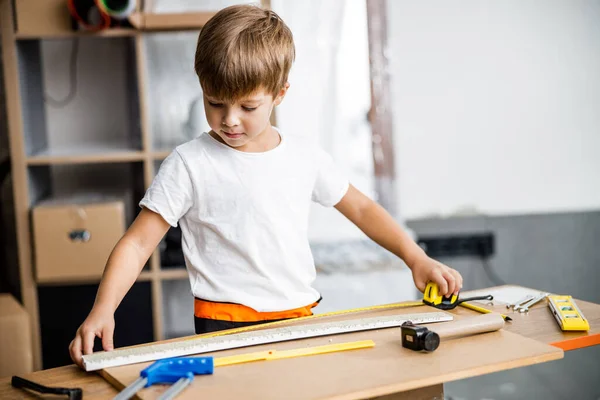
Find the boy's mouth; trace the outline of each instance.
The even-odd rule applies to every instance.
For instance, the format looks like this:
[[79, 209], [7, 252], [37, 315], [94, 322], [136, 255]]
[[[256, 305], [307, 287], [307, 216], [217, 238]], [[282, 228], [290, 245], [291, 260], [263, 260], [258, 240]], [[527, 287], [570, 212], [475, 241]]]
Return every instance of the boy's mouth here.
[[237, 139], [243, 136], [243, 133], [235, 133], [224, 131], [222, 131], [225, 136], [230, 139]]

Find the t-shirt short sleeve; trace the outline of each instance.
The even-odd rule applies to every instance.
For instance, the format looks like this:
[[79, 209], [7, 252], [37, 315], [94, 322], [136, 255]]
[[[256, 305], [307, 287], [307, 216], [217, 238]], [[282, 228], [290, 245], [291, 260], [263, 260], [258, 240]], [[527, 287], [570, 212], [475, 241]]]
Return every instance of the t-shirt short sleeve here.
[[184, 216], [191, 207], [193, 203], [193, 187], [189, 172], [180, 154], [175, 150], [163, 161], [156, 176], [139, 204], [141, 207], [145, 207], [161, 215], [171, 226], [176, 227], [180, 218]]
[[349, 185], [349, 181], [347, 177], [335, 163], [331, 155], [317, 146], [316, 153], [316, 158], [317, 174], [312, 194], [312, 200], [326, 207], [330, 207], [335, 205], [341, 200], [348, 190]]

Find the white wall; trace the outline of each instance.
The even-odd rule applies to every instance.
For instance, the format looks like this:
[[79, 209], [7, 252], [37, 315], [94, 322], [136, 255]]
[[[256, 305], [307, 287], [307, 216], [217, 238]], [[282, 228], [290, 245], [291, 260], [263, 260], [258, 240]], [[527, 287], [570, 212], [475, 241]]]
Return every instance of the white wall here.
[[[400, 211], [404, 219], [433, 214], [444, 215], [471, 208], [487, 214], [510, 214], [593, 209], [600, 208], [600, 67], [600, 3], [596, 0], [515, 0], [493, 1], [467, 0], [396, 0], [388, 2], [393, 112]], [[287, 131], [316, 137], [347, 170], [354, 184], [373, 196], [369, 137], [363, 117], [368, 108], [368, 65], [363, 2], [351, 0], [294, 2], [273, 0], [273, 5], [295, 32], [298, 56], [291, 75], [292, 90], [278, 111], [280, 124]], [[67, 65], [70, 43], [63, 41], [43, 44], [46, 91], [59, 98], [69, 90]], [[89, 48], [84, 41], [80, 50], [78, 101], [62, 110], [48, 110], [48, 128], [52, 133], [50, 146], [66, 144], [64, 120], [93, 129], [104, 125], [75, 118], [54, 118], [78, 114], [85, 86], [86, 56]], [[361, 235], [334, 212], [315, 206], [311, 232], [312, 238]], [[108, 135], [122, 136], [123, 124], [89, 137]], [[106, 68], [121, 71], [119, 57], [107, 57], [115, 64]], [[125, 96], [112, 94], [94, 100], [123, 100]], [[86, 142], [85, 132], [77, 129], [77, 141]], [[125, 118], [112, 118], [114, 125]]]
[[388, 3], [394, 125], [400, 208], [404, 218], [436, 214], [447, 214], [470, 208], [489, 214], [514, 214], [593, 209], [600, 209], [600, 2], [593, 0], [515, 0], [493, 1], [467, 0], [437, 1], [393, 0]]
[[[352, 184], [369, 196], [374, 196], [371, 139], [371, 131], [367, 119], [367, 113], [370, 107], [370, 94], [368, 44], [366, 20], [366, 2], [354, 0], [306, 0], [302, 1], [272, 0], [272, 6], [293, 32], [296, 49], [296, 59], [289, 76], [290, 88], [283, 103], [277, 109], [278, 125], [285, 133], [306, 137], [317, 142], [332, 155], [339, 167], [345, 171]], [[309, 224], [309, 238], [315, 241], [333, 241], [346, 239], [365, 238], [364, 234], [334, 209], [313, 204]]]
[[[129, 108], [128, 104], [126, 67], [127, 39], [121, 38], [112, 39], [99, 38], [45, 40], [41, 42], [41, 65], [44, 81], [44, 96], [59, 101], [64, 100], [72, 89], [75, 93], [72, 101], [60, 108], [48, 103], [45, 104], [48, 147], [56, 154], [73, 152], [79, 149], [89, 150], [95, 146], [118, 147], [127, 147]], [[75, 70], [71, 70], [71, 58], [74, 50], [76, 55]], [[72, 76], [76, 83], [72, 85]]]

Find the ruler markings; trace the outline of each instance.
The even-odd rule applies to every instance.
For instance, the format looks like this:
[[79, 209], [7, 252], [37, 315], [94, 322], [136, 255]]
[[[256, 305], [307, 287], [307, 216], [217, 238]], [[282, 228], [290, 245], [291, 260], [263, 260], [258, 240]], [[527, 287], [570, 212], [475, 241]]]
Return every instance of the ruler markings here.
[[191, 355], [285, 341], [338, 334], [371, 330], [386, 328], [397, 327], [408, 321], [419, 324], [449, 321], [453, 319], [452, 315], [444, 312], [434, 312], [430, 313], [406, 314], [365, 318], [351, 320], [327, 322], [317, 324], [294, 326], [244, 332], [222, 336], [208, 337], [142, 346], [107, 352], [99, 352], [83, 356], [83, 361], [86, 372], [106, 368], [161, 359], [165, 358]]

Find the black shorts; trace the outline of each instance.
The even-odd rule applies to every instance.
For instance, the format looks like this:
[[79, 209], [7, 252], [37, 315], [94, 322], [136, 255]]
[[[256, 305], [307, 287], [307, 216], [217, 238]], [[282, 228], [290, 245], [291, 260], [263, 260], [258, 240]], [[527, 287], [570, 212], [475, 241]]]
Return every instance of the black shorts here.
[[224, 330], [244, 327], [272, 322], [280, 321], [282, 320], [274, 320], [246, 322], [227, 321], [223, 320], [218, 320], [203, 318], [194, 317], [195, 326], [195, 330], [196, 334], [201, 334], [219, 331]]

